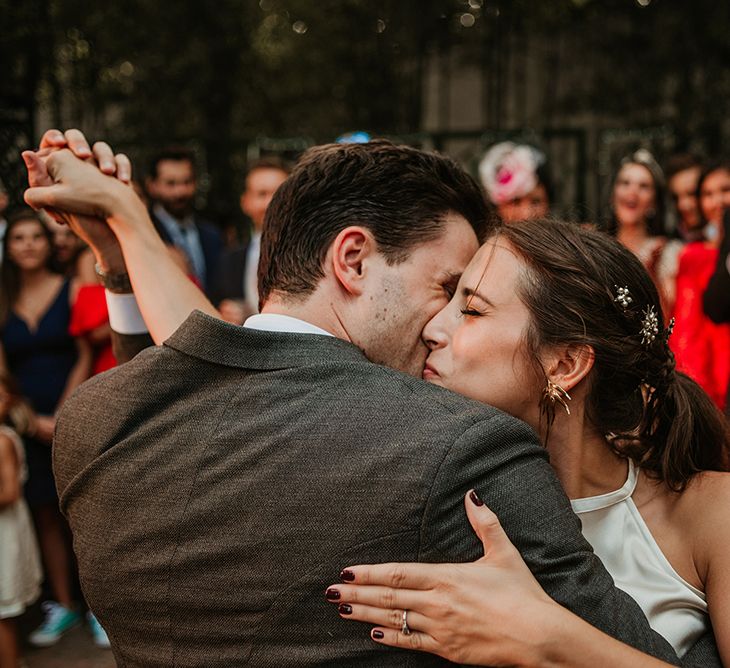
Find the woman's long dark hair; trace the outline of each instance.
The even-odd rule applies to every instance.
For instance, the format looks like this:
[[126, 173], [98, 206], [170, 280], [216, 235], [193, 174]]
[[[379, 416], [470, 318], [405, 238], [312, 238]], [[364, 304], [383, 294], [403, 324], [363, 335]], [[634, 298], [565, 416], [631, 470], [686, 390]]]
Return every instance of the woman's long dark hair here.
[[[569, 344], [590, 346], [595, 355], [586, 404], [587, 417], [599, 432], [607, 436], [612, 448], [620, 454], [631, 458], [651, 475], [667, 484], [670, 489], [681, 492], [696, 473], [707, 470], [727, 471], [730, 463], [730, 436], [727, 422], [703, 390], [687, 376], [676, 371], [674, 356], [668, 345], [669, 331], [664, 322], [657, 290], [641, 262], [629, 251], [605, 233], [587, 230], [571, 224], [545, 220], [529, 221], [502, 227], [495, 233], [508, 242], [528, 266], [519, 286], [521, 299], [531, 314], [526, 340], [528, 349], [538, 364], [540, 351], [546, 347]], [[649, 313], [656, 317], [656, 336], [650, 341], [642, 332]], [[618, 288], [627, 289], [632, 301], [624, 308], [618, 298]]]
[[35, 221], [41, 228], [49, 243], [49, 254], [47, 262], [47, 268], [52, 269], [52, 236], [37, 214], [31, 209], [22, 209], [15, 212], [9, 217], [4, 237], [2, 242], [3, 254], [3, 260], [0, 269], [0, 325], [4, 325], [20, 292], [20, 272], [17, 266], [10, 258], [8, 254], [8, 245], [12, 229], [22, 222]]

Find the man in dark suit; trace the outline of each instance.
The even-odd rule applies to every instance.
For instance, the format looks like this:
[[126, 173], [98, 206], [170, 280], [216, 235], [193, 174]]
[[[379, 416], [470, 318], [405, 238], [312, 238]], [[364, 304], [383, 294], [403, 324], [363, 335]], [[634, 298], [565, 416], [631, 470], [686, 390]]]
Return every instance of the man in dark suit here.
[[150, 216], [162, 240], [169, 246], [173, 246], [183, 253], [189, 269], [206, 293], [210, 292], [213, 276], [218, 266], [223, 247], [221, 235], [216, 226], [200, 217], [194, 210], [194, 203], [197, 186], [193, 153], [181, 148], [167, 148], [153, 158], [146, 184], [147, 190], [151, 198]]
[[285, 181], [290, 171], [289, 167], [283, 160], [273, 157], [257, 159], [248, 165], [244, 181], [244, 189], [240, 197], [240, 208], [250, 221], [252, 227], [249, 239], [241, 246], [225, 251], [214, 274], [210, 297], [226, 321], [241, 325], [246, 316], [259, 312], [257, 273], [260, 250], [260, 243], [266, 211], [271, 200], [278, 187]]
[[[495, 512], [547, 594], [605, 632], [675, 663], [670, 646], [650, 630], [637, 605], [617, 589], [580, 534], [580, 526], [531, 430], [514, 418], [412, 377], [421, 371], [427, 350], [419, 335], [423, 324], [446, 303], [489, 218], [475, 182], [447, 159], [383, 142], [311, 149], [271, 202], [263, 239], [259, 282], [264, 309], [241, 329], [196, 312], [163, 345], [146, 350], [129, 363], [86, 384], [66, 405], [58, 420], [55, 461], [62, 506], [71, 521], [85, 594], [109, 634], [120, 666], [420, 666], [444, 664], [439, 658], [395, 651], [371, 643], [365, 631], [342, 623], [326, 606], [322, 590], [342, 564], [388, 560], [461, 561], [480, 557], [480, 546], [464, 520], [462, 498], [471, 486]], [[135, 285], [146, 285], [144, 251], [165, 261], [143, 210], [118, 183], [64, 152], [52, 155], [47, 165], [58, 186], [31, 190], [26, 196], [33, 204], [104, 215], [124, 248]], [[560, 635], [569, 627], [531, 616], [530, 600], [524, 597], [524, 613], [504, 612], [529, 629], [499, 656], [543, 661], [540, 632], [549, 629], [552, 649], [567, 646]], [[140, 305], [154, 321], [156, 306], [140, 293]], [[584, 665], [585, 657], [574, 651], [564, 665]], [[695, 665], [718, 665], [710, 650]], [[154, 323], [155, 339], [168, 334]]]

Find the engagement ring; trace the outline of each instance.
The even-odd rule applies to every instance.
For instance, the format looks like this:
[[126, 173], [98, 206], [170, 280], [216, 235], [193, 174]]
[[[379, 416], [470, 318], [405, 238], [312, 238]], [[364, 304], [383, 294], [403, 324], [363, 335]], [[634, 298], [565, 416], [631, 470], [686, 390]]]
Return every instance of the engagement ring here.
[[407, 610], [403, 610], [402, 617], [402, 626], [401, 631], [403, 635], [409, 635], [411, 634], [411, 630], [408, 625], [407, 620], [407, 616], [408, 612]]

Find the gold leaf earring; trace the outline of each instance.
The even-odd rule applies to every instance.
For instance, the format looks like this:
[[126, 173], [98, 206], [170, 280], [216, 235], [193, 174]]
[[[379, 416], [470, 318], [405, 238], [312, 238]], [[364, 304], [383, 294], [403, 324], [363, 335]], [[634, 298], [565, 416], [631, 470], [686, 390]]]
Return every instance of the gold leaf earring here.
[[555, 417], [555, 410], [556, 404], [560, 404], [565, 410], [567, 415], [570, 415], [570, 409], [567, 402], [571, 400], [570, 394], [559, 385], [548, 379], [542, 394], [541, 405], [541, 414], [546, 416], [548, 425], [553, 424]]

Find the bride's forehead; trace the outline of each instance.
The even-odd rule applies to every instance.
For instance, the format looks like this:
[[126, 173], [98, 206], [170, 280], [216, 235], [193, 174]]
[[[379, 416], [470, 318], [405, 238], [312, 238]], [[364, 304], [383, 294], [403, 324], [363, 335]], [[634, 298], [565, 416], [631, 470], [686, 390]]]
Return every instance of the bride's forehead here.
[[503, 277], [507, 279], [512, 268], [516, 272], [524, 264], [518, 255], [509, 243], [501, 237], [496, 237], [487, 241], [481, 246], [464, 272], [464, 277], [472, 279], [474, 274], [480, 275], [497, 272], [501, 274], [508, 272]]

